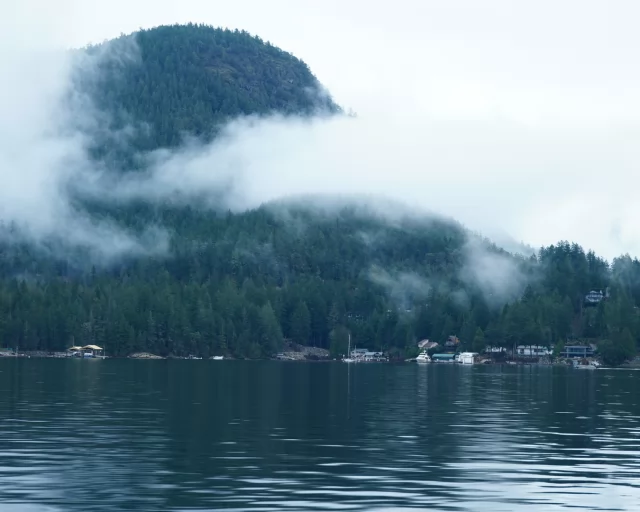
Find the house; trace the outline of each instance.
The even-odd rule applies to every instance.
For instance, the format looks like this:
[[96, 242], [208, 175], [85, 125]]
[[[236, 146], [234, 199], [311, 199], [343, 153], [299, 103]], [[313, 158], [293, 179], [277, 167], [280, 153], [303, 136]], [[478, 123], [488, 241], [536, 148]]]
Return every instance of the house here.
[[364, 358], [365, 354], [367, 354], [368, 350], [366, 349], [355, 349], [351, 351], [351, 358], [357, 359], [358, 358]]
[[437, 342], [433, 342], [427, 339], [425, 339], [418, 342], [418, 348], [422, 350], [429, 350], [438, 346], [439, 345]]
[[370, 351], [367, 349], [354, 349], [351, 353], [351, 358], [361, 361], [369, 362], [370, 361], [381, 361], [385, 359], [384, 353], [375, 351]]
[[596, 347], [592, 344], [587, 345], [566, 345], [560, 353], [560, 357], [567, 358], [584, 358], [593, 357]]
[[445, 343], [445, 347], [448, 348], [455, 348], [460, 342], [459, 338], [455, 335], [450, 335]]
[[598, 291], [592, 290], [585, 297], [585, 303], [594, 305], [600, 303], [605, 297], [605, 296], [602, 291]]
[[552, 352], [549, 348], [541, 346], [533, 345], [519, 345], [516, 349], [516, 355], [520, 356], [529, 357], [537, 357], [548, 356], [552, 354]]
[[367, 351], [364, 356], [364, 361], [381, 361], [385, 360], [385, 356], [382, 352], [372, 351]]

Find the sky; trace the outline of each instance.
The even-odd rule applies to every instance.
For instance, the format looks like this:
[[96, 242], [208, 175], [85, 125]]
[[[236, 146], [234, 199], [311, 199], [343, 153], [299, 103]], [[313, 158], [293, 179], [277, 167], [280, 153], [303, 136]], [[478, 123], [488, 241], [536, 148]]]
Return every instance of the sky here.
[[[393, 2], [272, 0], [239, 0], [232, 2], [206, 0], [109, 0], [77, 1], [13, 0], [0, 22], [0, 59], [5, 69], [14, 69], [0, 104], [5, 115], [0, 122], [1, 199], [0, 217], [27, 219], [33, 230], [57, 229], [51, 219], [72, 217], [61, 194], [51, 201], [52, 177], [70, 172], [67, 163], [84, 164], [75, 140], [43, 137], [42, 131], [57, 115], [49, 101], [65, 87], [65, 63], [46, 57], [56, 49], [81, 46], [159, 24], [195, 22], [248, 30], [303, 59], [341, 105], [358, 113], [357, 119], [299, 123], [272, 119], [258, 126], [234, 125], [228, 146], [184, 151], [159, 167], [152, 181], [137, 187], [140, 195], [163, 182], [162, 196], [178, 189], [187, 194], [211, 182], [201, 178], [212, 165], [220, 167], [232, 158], [243, 167], [235, 197], [237, 209], [252, 207], [271, 199], [306, 192], [384, 194], [414, 207], [448, 215], [493, 238], [510, 237], [536, 247], [567, 239], [610, 258], [626, 252], [640, 256], [640, 232], [636, 227], [640, 204], [634, 199], [640, 182], [638, 140], [640, 132], [640, 70], [635, 64], [640, 38], [634, 23], [640, 13], [640, 6], [631, 1], [514, 2], [499, 0], [397, 0]], [[102, 238], [111, 231], [109, 227], [85, 224], [77, 227], [84, 236]], [[136, 246], [136, 241], [119, 232], [122, 250]], [[30, 213], [36, 205], [46, 213], [34, 222]], [[25, 57], [43, 65], [24, 68]]]

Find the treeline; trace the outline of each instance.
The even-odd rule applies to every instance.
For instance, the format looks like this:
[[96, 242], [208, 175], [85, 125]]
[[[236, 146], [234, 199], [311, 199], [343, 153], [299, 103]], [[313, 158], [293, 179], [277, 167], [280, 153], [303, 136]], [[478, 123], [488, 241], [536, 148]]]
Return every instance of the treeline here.
[[[120, 215], [122, 224], [156, 223], [177, 228], [170, 255], [128, 261], [105, 269], [69, 265], [31, 247], [5, 246], [0, 256], [0, 343], [25, 349], [60, 350], [71, 344], [96, 343], [119, 355], [142, 349], [164, 354], [200, 354], [231, 353], [241, 356], [265, 356], [280, 348], [284, 336], [298, 343], [330, 348], [333, 338], [335, 351], [341, 327], [359, 330], [359, 342], [387, 348], [397, 345], [403, 349], [410, 339], [407, 322], [400, 322], [391, 315], [399, 307], [369, 275], [371, 265], [409, 269], [421, 261], [427, 275], [446, 275], [462, 264], [460, 250], [466, 238], [462, 228], [445, 221], [432, 221], [424, 231], [411, 224], [391, 228], [376, 218], [347, 209], [334, 217], [320, 217], [306, 210], [273, 210], [267, 207], [240, 215], [205, 213], [188, 208], [151, 210], [138, 207]], [[408, 292], [402, 308], [426, 296], [426, 289]], [[394, 340], [386, 339], [393, 330]]]
[[[417, 340], [426, 338], [443, 343], [452, 334], [458, 335], [467, 349], [482, 350], [487, 344], [508, 347], [518, 344], [555, 346], [573, 340], [593, 340], [621, 361], [633, 355], [640, 330], [637, 304], [640, 299], [640, 263], [627, 257], [616, 259], [611, 265], [575, 244], [563, 243], [543, 249], [534, 258], [513, 258], [514, 270], [527, 277], [517, 300], [500, 306], [480, 283], [462, 279], [470, 263], [467, 233], [458, 225], [436, 219], [422, 228], [414, 222], [392, 225], [347, 209], [334, 216], [321, 217], [304, 210], [289, 210], [286, 217], [268, 207], [244, 214], [205, 214], [185, 209], [185, 231], [174, 240], [174, 253], [163, 257], [141, 259], [105, 270], [69, 268], [45, 258], [28, 273], [17, 274], [22, 265], [13, 248], [6, 248], [1, 258], [4, 278], [0, 281], [0, 344], [28, 350], [61, 350], [73, 344], [99, 344], [114, 356], [144, 350], [163, 355], [203, 355], [230, 354], [241, 357], [266, 357], [280, 351], [284, 339], [331, 350], [334, 356], [345, 352], [347, 332], [357, 345], [405, 356], [415, 352]], [[609, 288], [609, 297], [596, 306], [586, 307], [584, 297], [589, 291]], [[505, 253], [484, 244], [486, 254], [504, 259]], [[376, 269], [386, 269], [385, 280], [376, 279]], [[159, 221], [177, 212], [155, 212]], [[415, 282], [409, 287], [400, 276], [412, 276]]]

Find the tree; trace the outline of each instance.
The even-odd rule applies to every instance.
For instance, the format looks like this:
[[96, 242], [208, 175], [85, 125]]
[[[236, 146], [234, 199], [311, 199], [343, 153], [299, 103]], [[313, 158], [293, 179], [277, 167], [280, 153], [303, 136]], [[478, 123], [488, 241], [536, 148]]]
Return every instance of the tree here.
[[266, 355], [271, 355], [278, 352], [282, 345], [283, 339], [282, 330], [271, 305], [268, 301], [260, 310], [260, 344], [262, 348], [262, 352]]
[[558, 358], [564, 349], [565, 345], [564, 341], [560, 340], [555, 345], [553, 351], [553, 356], [554, 358]]
[[485, 338], [484, 333], [481, 328], [477, 327], [472, 343], [473, 351], [478, 353], [482, 352], [485, 348]]
[[309, 343], [311, 334], [310, 315], [308, 308], [305, 302], [301, 301], [300, 300], [291, 315], [291, 337], [293, 341], [299, 344], [306, 345]]
[[330, 353], [332, 357], [337, 358], [344, 355], [348, 355], [348, 338], [349, 334], [347, 329], [343, 326], [337, 326], [330, 332]]

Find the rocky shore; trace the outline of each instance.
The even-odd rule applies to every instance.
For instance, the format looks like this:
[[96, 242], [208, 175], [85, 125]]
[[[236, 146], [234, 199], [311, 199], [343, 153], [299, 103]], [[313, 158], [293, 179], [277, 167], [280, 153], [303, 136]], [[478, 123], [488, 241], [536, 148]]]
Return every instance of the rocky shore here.
[[165, 359], [162, 357], [154, 354], [143, 352], [139, 352], [141, 353], [135, 353], [128, 356], [128, 358], [133, 359]]
[[286, 342], [283, 348], [283, 352], [277, 354], [276, 359], [282, 360], [303, 361], [315, 361], [330, 360], [330, 354], [328, 350], [315, 347], [304, 346], [289, 342]]

